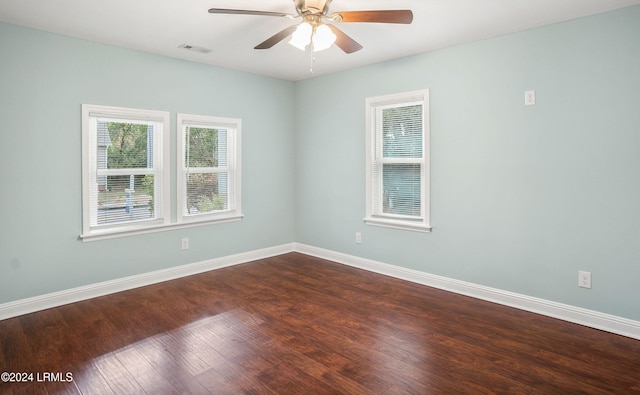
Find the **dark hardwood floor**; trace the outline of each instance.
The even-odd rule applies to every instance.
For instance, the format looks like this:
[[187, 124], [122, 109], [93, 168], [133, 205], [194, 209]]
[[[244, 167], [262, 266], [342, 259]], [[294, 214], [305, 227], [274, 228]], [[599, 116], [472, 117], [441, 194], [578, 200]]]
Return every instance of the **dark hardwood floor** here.
[[481, 393], [532, 394], [619, 394], [640, 393], [640, 341], [407, 282], [296, 253], [279, 256], [0, 321], [0, 372], [24, 372], [34, 374], [29, 382], [0, 383], [1, 394], [210, 394], [446, 394]]

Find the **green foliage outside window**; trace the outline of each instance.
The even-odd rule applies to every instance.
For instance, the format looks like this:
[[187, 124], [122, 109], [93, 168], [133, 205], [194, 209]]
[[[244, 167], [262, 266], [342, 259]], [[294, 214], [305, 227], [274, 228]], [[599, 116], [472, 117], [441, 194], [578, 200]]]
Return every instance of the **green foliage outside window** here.
[[221, 129], [189, 127], [187, 131], [187, 149], [185, 153], [185, 165], [191, 169], [187, 177], [187, 206], [191, 210], [195, 209], [201, 213], [223, 210], [227, 205], [226, 194], [222, 193], [221, 188], [226, 188], [226, 176], [218, 173], [197, 173], [196, 168], [214, 168], [226, 166], [226, 146], [223, 142], [219, 147], [220, 140], [226, 137], [226, 130]]

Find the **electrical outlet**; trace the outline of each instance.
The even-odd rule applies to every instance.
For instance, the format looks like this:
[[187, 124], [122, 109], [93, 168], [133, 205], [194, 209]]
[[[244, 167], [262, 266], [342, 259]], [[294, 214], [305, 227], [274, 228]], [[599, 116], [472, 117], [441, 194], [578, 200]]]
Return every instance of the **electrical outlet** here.
[[189, 249], [189, 238], [182, 238], [181, 243], [181, 248], [182, 250], [186, 250]]
[[535, 105], [535, 91], [533, 90], [528, 90], [530, 91], [525, 91], [525, 97], [524, 104], [527, 106], [531, 105]]
[[356, 232], [355, 235], [355, 243], [357, 244], [361, 244], [362, 242], [362, 234], [360, 232]]
[[591, 272], [579, 271], [579, 276], [578, 283], [579, 287], [586, 288], [591, 288]]

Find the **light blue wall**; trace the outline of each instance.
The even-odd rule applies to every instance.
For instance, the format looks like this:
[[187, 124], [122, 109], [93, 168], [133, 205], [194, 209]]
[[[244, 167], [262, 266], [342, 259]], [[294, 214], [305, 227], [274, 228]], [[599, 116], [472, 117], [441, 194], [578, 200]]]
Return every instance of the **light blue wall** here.
[[[431, 273], [634, 319], [640, 320], [640, 124], [640, 6], [428, 53], [300, 82], [296, 86], [297, 116], [296, 169], [296, 238], [298, 242]], [[432, 176], [431, 203], [433, 234], [424, 234], [363, 225], [365, 206], [365, 97], [430, 88]], [[590, 290], [577, 287], [578, 270], [592, 271], [594, 287]], [[537, 105], [524, 107], [524, 90], [536, 89]], [[354, 244], [354, 232], [363, 232], [363, 245]]]
[[[619, 11], [293, 83], [68, 38], [0, 23], [0, 303], [174, 266], [295, 241], [444, 276], [639, 320], [640, 280], [640, 126], [640, 6]], [[143, 108], [171, 111], [173, 124], [177, 112], [242, 118], [243, 122], [243, 221], [84, 244], [77, 239], [81, 230], [80, 105], [84, 103]], [[432, 148], [432, 234], [364, 226], [364, 98], [424, 88], [430, 89]], [[577, 270], [593, 272], [593, 290], [577, 288]], [[523, 106], [523, 92], [536, 89], [537, 106]], [[180, 251], [180, 238], [189, 236], [191, 249]], [[363, 232], [363, 245], [354, 244], [355, 231]]]
[[[294, 83], [103, 45], [4, 24], [0, 25], [0, 303], [160, 269], [292, 242], [294, 238], [293, 182]], [[177, 112], [239, 118], [243, 121], [243, 210], [246, 216], [243, 221], [117, 239], [83, 243], [77, 239], [82, 229], [81, 203], [81, 107], [83, 103], [162, 110], [171, 112], [172, 138], [175, 142], [175, 120]], [[190, 249], [184, 252], [180, 249], [182, 237], [190, 237]], [[175, 164], [175, 143], [173, 143], [171, 164]], [[175, 186], [175, 168], [172, 172], [172, 185]]]

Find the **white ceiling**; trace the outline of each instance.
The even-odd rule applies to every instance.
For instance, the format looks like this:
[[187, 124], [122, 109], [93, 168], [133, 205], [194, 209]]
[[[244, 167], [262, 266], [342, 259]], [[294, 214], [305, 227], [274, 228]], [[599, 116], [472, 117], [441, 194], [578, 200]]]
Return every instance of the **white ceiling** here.
[[[108, 44], [295, 81], [315, 76], [513, 32], [638, 4], [640, 0], [333, 0], [330, 12], [353, 10], [413, 9], [414, 20], [411, 25], [364, 23], [343, 23], [338, 25], [342, 30], [364, 46], [363, 50], [347, 55], [335, 46], [316, 54], [311, 75], [311, 54], [303, 52], [287, 44], [286, 40], [267, 50], [254, 50], [253, 47], [288, 26], [297, 22], [286, 18], [246, 15], [216, 15], [207, 13], [209, 8], [228, 8], [295, 13], [293, 0], [0, 0], [0, 21]], [[210, 53], [200, 53], [178, 48], [184, 43], [210, 49]]]

